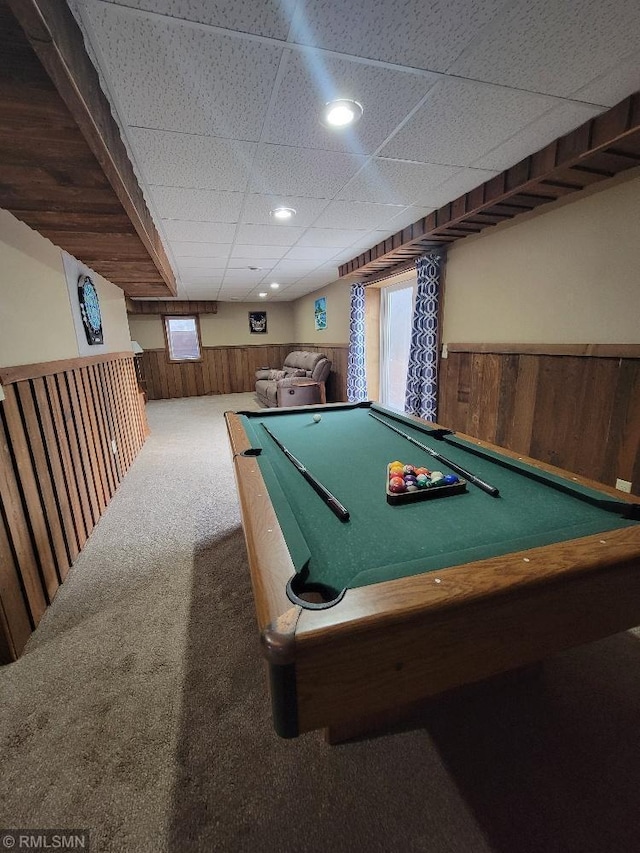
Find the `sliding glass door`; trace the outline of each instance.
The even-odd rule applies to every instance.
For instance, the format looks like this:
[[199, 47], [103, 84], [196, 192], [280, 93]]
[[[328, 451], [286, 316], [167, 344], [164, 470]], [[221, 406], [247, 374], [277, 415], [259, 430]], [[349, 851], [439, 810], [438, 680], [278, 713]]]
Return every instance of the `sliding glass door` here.
[[382, 404], [400, 411], [404, 411], [405, 393], [412, 325], [412, 319], [416, 288], [416, 282], [409, 280], [383, 288], [381, 293], [380, 366], [380, 400]]

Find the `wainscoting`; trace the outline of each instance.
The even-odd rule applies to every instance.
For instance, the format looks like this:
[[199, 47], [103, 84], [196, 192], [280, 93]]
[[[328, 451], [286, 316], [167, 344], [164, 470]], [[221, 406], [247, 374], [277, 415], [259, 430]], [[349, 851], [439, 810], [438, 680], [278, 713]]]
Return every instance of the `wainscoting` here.
[[324, 352], [333, 364], [327, 386], [327, 401], [332, 402], [346, 401], [346, 373], [348, 350], [347, 344], [319, 346], [302, 343], [291, 344], [214, 347], [203, 347], [201, 361], [192, 363], [170, 363], [165, 349], [146, 349], [141, 357], [146, 391], [149, 399], [160, 399], [253, 391], [255, 387], [255, 371], [262, 367], [280, 368], [289, 352], [296, 350]]
[[138, 388], [131, 353], [119, 353], [51, 363], [0, 369], [6, 399], [0, 405], [0, 663], [16, 660], [120, 483], [143, 444], [147, 431], [144, 402]]
[[440, 362], [438, 420], [444, 425], [614, 486], [618, 477], [631, 482], [633, 494], [640, 495], [640, 345], [570, 345], [556, 346], [532, 345], [448, 344], [448, 357]]

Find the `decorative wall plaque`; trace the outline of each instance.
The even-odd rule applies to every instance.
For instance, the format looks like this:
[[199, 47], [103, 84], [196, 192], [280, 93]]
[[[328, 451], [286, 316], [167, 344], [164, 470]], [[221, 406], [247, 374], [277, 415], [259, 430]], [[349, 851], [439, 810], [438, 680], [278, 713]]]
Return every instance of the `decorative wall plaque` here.
[[90, 277], [86, 275], [81, 275], [78, 280], [78, 296], [81, 315], [87, 341], [89, 345], [104, 344], [101, 315], [97, 291]]
[[249, 313], [249, 330], [251, 334], [267, 334], [267, 315], [266, 311], [254, 311]]

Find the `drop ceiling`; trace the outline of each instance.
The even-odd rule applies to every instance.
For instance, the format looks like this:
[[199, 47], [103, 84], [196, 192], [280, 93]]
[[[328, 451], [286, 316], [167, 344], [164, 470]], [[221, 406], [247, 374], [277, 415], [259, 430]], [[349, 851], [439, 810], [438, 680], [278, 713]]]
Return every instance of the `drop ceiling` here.
[[[69, 0], [119, 125], [149, 208], [174, 271], [180, 299], [254, 300], [266, 290], [269, 301], [295, 299], [338, 279], [338, 267], [609, 108], [640, 88], [637, 46], [640, 41], [640, 4], [635, 0], [450, 0], [446, 3], [417, 0], [288, 0], [240, 3], [235, 0]], [[320, 123], [321, 106], [334, 98], [354, 98], [364, 106], [364, 116], [353, 128], [338, 132]], [[280, 204], [297, 210], [292, 222], [276, 223], [269, 212]]]

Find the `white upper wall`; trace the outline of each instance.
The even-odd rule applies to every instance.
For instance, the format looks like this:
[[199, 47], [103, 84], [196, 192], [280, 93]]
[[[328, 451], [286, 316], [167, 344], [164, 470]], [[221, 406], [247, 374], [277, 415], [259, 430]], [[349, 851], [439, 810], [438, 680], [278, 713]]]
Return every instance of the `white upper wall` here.
[[[0, 368], [75, 358], [80, 355], [73, 319], [72, 311], [60, 249], [6, 211], [0, 209]], [[92, 274], [100, 302], [105, 343], [101, 351], [118, 352], [131, 350], [124, 295], [122, 290], [96, 274]]]
[[[337, 281], [301, 298], [293, 302], [294, 342], [310, 344], [321, 347], [323, 343], [327, 344], [346, 344], [349, 340], [350, 287], [349, 283]], [[314, 312], [315, 300], [322, 297], [326, 297], [327, 328], [318, 332], [315, 328]]]
[[[249, 345], [287, 344], [293, 340], [293, 304], [284, 302], [261, 302], [251, 303], [229, 302], [219, 302], [217, 314], [201, 314], [199, 320], [202, 343], [204, 347]], [[165, 347], [165, 342], [161, 315], [130, 315], [129, 322], [132, 339], [137, 341], [143, 349], [160, 349]], [[250, 311], [267, 311], [267, 334], [250, 334], [248, 315]]]
[[462, 343], [640, 343], [640, 177], [636, 176], [575, 200], [541, 209], [537, 213], [455, 243], [449, 252], [446, 267], [442, 341]]

